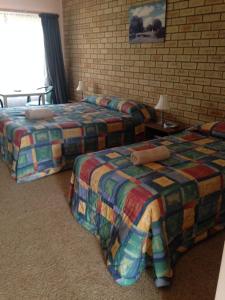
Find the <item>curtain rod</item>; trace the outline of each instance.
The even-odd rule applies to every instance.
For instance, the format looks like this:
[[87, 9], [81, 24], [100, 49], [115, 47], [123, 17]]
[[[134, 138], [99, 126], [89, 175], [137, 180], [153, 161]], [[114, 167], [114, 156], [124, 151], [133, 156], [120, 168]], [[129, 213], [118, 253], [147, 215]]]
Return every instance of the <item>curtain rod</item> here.
[[60, 15], [56, 13], [43, 12], [43, 11], [36, 10], [38, 11], [23, 10], [9, 9], [0, 8], [0, 13], [3, 12], [11, 12], [18, 13], [37, 14], [51, 14]]

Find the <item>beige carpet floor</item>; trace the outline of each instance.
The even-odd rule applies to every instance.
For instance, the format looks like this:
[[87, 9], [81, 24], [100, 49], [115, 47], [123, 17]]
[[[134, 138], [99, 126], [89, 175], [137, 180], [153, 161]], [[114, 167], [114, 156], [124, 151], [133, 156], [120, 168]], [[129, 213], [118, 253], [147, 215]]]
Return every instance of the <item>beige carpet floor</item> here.
[[10, 176], [7, 168], [4, 163], [0, 162], [0, 300], [29, 299], [122, 299], [139, 300], [143, 299], [154, 300], [192, 300], [199, 299], [210, 300], [214, 299], [219, 270], [220, 262], [225, 234], [221, 233], [209, 240], [195, 247], [181, 258], [175, 268], [175, 276], [172, 287], [165, 289], [156, 289], [149, 271], [144, 272], [140, 280], [134, 285], [127, 287], [121, 287], [114, 282], [106, 269], [98, 242], [94, 236], [78, 225], [71, 214], [66, 199], [71, 171], [69, 171], [50, 176], [30, 183], [22, 184], [16, 184]]

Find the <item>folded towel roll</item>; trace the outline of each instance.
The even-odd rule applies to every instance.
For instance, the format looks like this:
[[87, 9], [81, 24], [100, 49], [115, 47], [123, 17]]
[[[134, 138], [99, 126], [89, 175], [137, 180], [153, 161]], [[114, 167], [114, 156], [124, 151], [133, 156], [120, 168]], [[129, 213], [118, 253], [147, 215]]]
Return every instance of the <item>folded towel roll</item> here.
[[131, 160], [134, 165], [137, 165], [146, 164], [150, 162], [158, 161], [168, 159], [170, 156], [170, 151], [167, 147], [163, 146], [158, 146], [160, 147], [157, 147], [150, 149], [138, 151], [134, 151], [131, 155]]
[[26, 118], [30, 119], [31, 120], [48, 119], [53, 118], [54, 114], [51, 110], [42, 108], [39, 108], [35, 109], [29, 109], [25, 111], [25, 114]]

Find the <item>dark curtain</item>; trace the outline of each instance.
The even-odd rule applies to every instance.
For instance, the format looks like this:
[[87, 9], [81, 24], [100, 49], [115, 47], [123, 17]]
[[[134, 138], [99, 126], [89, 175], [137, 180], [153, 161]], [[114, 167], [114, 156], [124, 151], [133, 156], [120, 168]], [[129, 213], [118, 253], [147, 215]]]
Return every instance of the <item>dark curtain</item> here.
[[52, 14], [40, 14], [42, 25], [43, 30], [45, 51], [47, 72], [48, 80], [48, 84], [53, 86], [54, 90], [53, 101], [54, 104], [64, 103], [68, 102], [66, 81], [62, 50], [60, 34], [58, 19], [58, 15]]

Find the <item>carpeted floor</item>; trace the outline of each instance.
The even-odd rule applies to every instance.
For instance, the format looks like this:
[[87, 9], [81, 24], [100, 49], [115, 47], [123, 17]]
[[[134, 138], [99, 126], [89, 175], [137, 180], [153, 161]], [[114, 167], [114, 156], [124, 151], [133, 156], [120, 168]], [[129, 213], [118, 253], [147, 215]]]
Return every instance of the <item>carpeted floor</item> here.
[[114, 282], [106, 269], [98, 242], [95, 237], [78, 225], [72, 216], [66, 200], [66, 196], [71, 172], [68, 171], [26, 184], [16, 184], [11, 178], [6, 165], [0, 162], [0, 300], [29, 299], [65, 299], [116, 299], [121, 300], [125, 299], [174, 300], [193, 300], [198, 299], [213, 300], [216, 287], [225, 233], [220, 234], [209, 240], [195, 247], [181, 258], [175, 267], [175, 276], [172, 287], [165, 289], [156, 289], [149, 272], [144, 272], [141, 278], [135, 285], [128, 287], [121, 287]]

